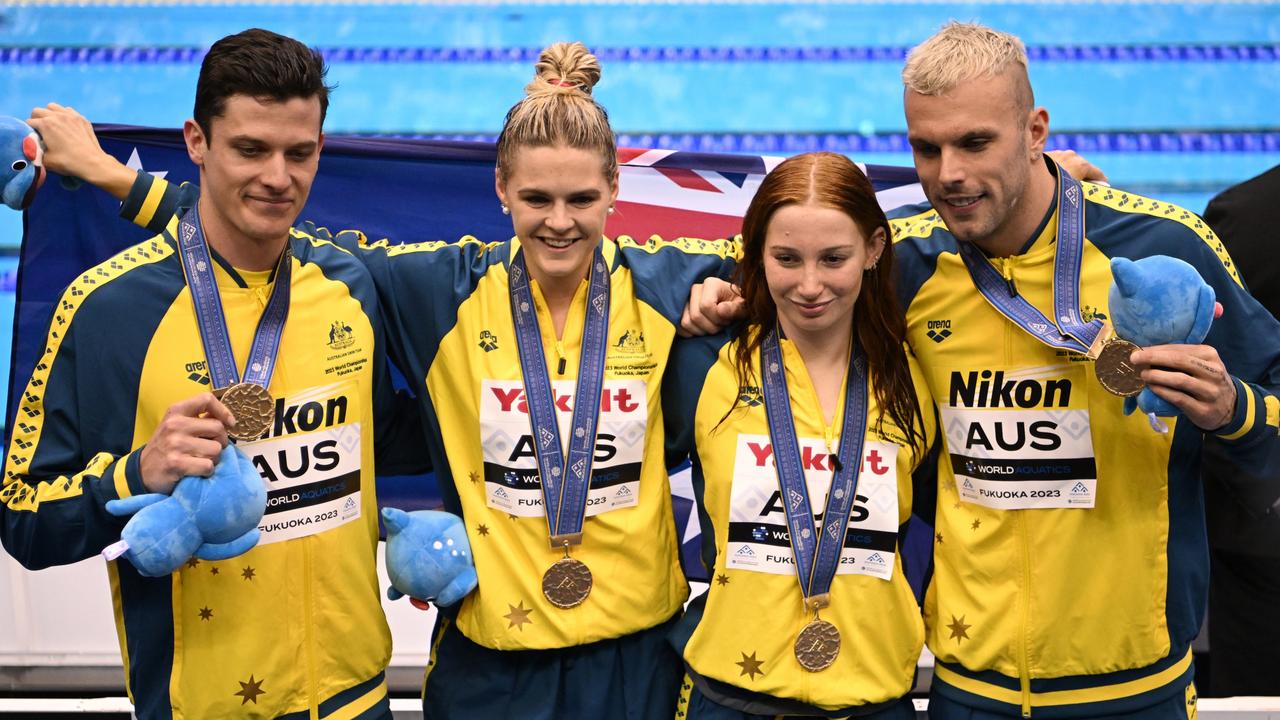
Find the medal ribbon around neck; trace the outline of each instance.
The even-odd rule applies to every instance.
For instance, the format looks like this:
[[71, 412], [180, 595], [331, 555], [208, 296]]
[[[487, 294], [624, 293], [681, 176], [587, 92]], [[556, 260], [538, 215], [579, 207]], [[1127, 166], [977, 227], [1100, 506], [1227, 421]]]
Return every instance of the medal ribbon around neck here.
[[[215, 389], [224, 389], [240, 382], [214, 273], [211, 255], [203, 233], [197, 207], [193, 206], [180, 220], [178, 243], [180, 259], [193, 302], [212, 384]], [[287, 244], [279, 262], [271, 295], [259, 321], [246, 364], [243, 381], [265, 389], [269, 386], [290, 304], [291, 255]]]
[[580, 542], [589, 489], [603, 384], [610, 300], [610, 281], [602, 252], [596, 248], [590, 268], [586, 311], [566, 462], [557, 419], [553, 392], [545, 361], [537, 316], [522, 250], [517, 250], [509, 271], [509, 291], [520, 361], [551, 543], [556, 548]]
[[1041, 342], [1051, 347], [1069, 350], [1087, 355], [1103, 325], [1102, 320], [1084, 321], [1079, 310], [1079, 291], [1084, 242], [1084, 203], [1081, 185], [1056, 163], [1058, 182], [1058, 223], [1053, 284], [1055, 322], [1047, 318], [1027, 300], [1013, 293], [1002, 275], [972, 242], [958, 242], [960, 254], [977, 289], [996, 310]]
[[798, 578], [804, 598], [827, 594], [835, 574], [844, 545], [861, 469], [863, 448], [867, 424], [867, 386], [864, 360], [855, 336], [849, 363], [837, 464], [827, 497], [821, 530], [815, 539], [814, 520], [791, 408], [778, 332], [775, 328], [763, 340], [760, 351], [764, 398], [779, 485], [783, 496], [791, 544], [796, 562]]

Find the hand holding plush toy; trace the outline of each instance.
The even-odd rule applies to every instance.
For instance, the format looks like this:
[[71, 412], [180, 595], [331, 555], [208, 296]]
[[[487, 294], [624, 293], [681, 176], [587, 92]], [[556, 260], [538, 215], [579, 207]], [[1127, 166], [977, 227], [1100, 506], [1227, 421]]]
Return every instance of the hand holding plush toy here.
[[[1114, 281], [1109, 292], [1110, 320], [1118, 336], [1142, 348], [1172, 344], [1200, 345], [1207, 335], [1213, 319], [1221, 315], [1221, 305], [1215, 301], [1215, 292], [1193, 266], [1179, 259], [1160, 255], [1133, 261], [1123, 258], [1115, 258], [1110, 262]], [[1144, 388], [1137, 396], [1124, 398], [1124, 412], [1129, 415], [1136, 408], [1150, 415], [1162, 417], [1175, 417], [1181, 414], [1175, 406], [1158, 396], [1149, 388]]]
[[439, 606], [449, 606], [459, 601], [478, 585], [478, 580], [465, 529], [461, 519], [449, 513], [437, 511], [417, 511], [410, 513], [390, 507], [381, 510], [387, 532], [386, 555], [387, 571], [392, 583], [387, 593], [389, 599], [394, 600], [407, 595], [412, 598], [433, 600]]
[[109, 560], [124, 555], [144, 577], [161, 577], [173, 573], [194, 556], [206, 560], [221, 560], [237, 556], [253, 548], [259, 540], [260, 532], [257, 527], [265, 512], [267, 496], [265, 484], [253, 463], [232, 443], [223, 448], [211, 477], [187, 476], [178, 481], [171, 495], [153, 493], [107, 502], [107, 510], [116, 516], [133, 515], [122, 532], [122, 540], [102, 552]]

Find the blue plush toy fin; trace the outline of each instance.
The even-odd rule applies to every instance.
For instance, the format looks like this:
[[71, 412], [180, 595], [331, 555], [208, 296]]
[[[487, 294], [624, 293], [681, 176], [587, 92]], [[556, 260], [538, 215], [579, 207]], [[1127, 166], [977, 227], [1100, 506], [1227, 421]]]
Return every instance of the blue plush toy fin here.
[[397, 508], [391, 507], [383, 507], [381, 513], [388, 535], [392, 535], [401, 531], [408, 526], [410, 519], [408, 513]]
[[227, 543], [217, 544], [204, 543], [195, 551], [195, 557], [204, 560], [214, 561], [227, 559], [241, 555], [250, 550], [258, 543], [261, 533], [256, 527], [241, 536]]
[[1193, 325], [1189, 332], [1186, 342], [1190, 344], [1200, 344], [1207, 335], [1214, 318], [1216, 301], [1214, 289], [1206, 284], [1201, 286], [1198, 298]]
[[1138, 405], [1136, 396], [1130, 396], [1123, 399], [1123, 414], [1127, 416], [1131, 414], [1136, 410]]
[[474, 567], [468, 567], [465, 571], [457, 576], [441, 591], [435, 600], [435, 604], [441, 607], [448, 607], [461, 600], [477, 586], [478, 578]]
[[108, 512], [116, 516], [124, 516], [131, 515], [146, 507], [170, 497], [159, 493], [148, 493], [127, 498], [108, 501], [105, 506]]
[[388, 599], [394, 601], [399, 599], [405, 595], [393, 586], [389, 586], [387, 591], [387, 595]]

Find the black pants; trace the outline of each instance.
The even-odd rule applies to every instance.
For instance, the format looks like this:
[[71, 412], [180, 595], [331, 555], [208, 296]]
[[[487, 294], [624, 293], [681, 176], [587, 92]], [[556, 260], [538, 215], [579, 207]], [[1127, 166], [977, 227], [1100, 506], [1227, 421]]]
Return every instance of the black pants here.
[[1214, 549], [1211, 553], [1211, 579], [1209, 613], [1210, 652], [1209, 695], [1217, 697], [1240, 696], [1280, 696], [1280, 558], [1244, 554]]

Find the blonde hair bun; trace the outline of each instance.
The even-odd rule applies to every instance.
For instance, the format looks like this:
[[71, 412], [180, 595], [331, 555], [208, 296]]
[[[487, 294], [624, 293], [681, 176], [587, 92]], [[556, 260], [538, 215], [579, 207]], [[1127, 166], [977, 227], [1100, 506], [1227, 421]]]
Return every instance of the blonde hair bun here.
[[550, 92], [572, 92], [576, 90], [591, 96], [592, 89], [601, 77], [601, 67], [596, 57], [580, 42], [558, 42], [543, 50], [535, 67], [535, 78], [525, 87], [525, 93], [530, 96]]

